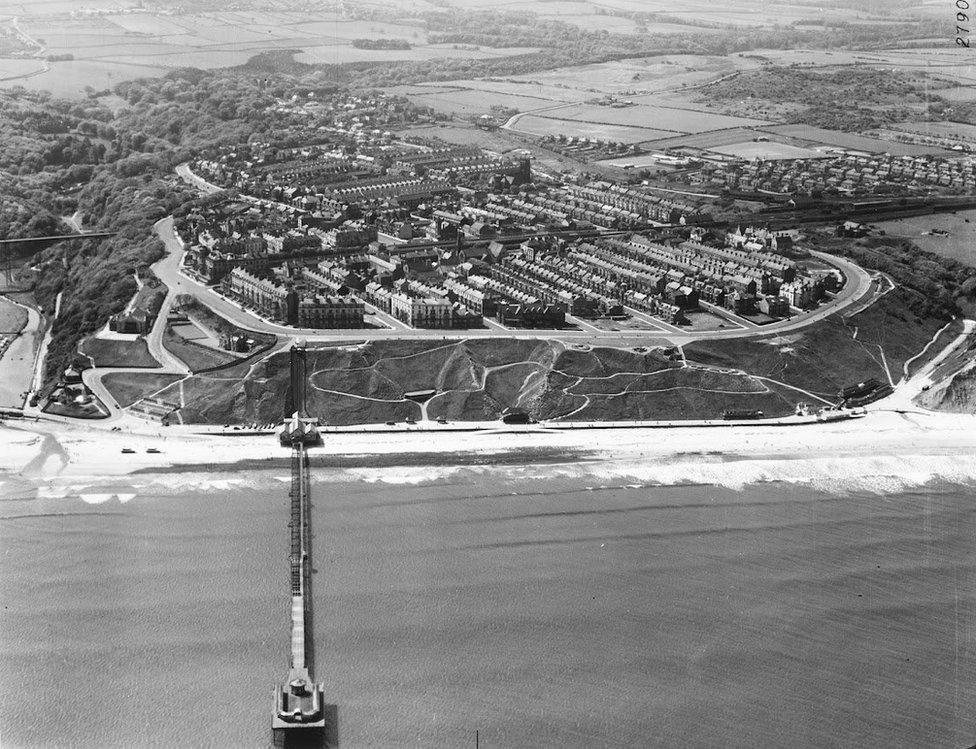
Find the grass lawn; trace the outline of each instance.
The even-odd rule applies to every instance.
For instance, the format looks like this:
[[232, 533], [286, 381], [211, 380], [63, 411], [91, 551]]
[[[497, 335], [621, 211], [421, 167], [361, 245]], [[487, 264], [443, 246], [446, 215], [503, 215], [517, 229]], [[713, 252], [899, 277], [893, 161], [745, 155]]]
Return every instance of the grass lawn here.
[[91, 358], [95, 367], [134, 367], [157, 368], [161, 365], [150, 353], [145, 339], [123, 340], [115, 340], [88, 338], [79, 348], [81, 353]]
[[171, 353], [186, 364], [192, 372], [198, 372], [239, 361], [239, 357], [217, 349], [213, 349], [191, 342], [174, 332], [168, 325], [163, 336], [163, 346]]
[[126, 407], [150, 395], [181, 379], [180, 375], [172, 374], [119, 372], [106, 374], [102, 379], [103, 383], [121, 407]]

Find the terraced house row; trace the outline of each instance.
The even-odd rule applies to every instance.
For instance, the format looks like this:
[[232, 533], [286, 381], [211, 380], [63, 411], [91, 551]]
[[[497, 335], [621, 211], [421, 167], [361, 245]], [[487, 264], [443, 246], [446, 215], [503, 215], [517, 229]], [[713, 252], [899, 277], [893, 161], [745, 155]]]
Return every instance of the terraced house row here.
[[320, 289], [330, 289], [329, 285], [317, 286], [314, 278], [303, 274], [296, 278], [284, 270], [261, 273], [255, 273], [243, 268], [234, 268], [226, 278], [223, 288], [226, 295], [239, 301], [268, 319], [299, 328], [359, 328], [364, 326], [364, 306], [361, 300], [351, 295], [340, 296], [335, 294], [321, 293]]
[[843, 156], [814, 159], [794, 159], [742, 162], [703, 166], [698, 182], [741, 190], [769, 190], [777, 192], [810, 192], [830, 189], [849, 194], [873, 193], [879, 186], [899, 185], [909, 190], [927, 189], [931, 187], [945, 188], [946, 192], [971, 194], [976, 188], [976, 160], [972, 157], [949, 159], [945, 158], [879, 155], [875, 156], [848, 154]]

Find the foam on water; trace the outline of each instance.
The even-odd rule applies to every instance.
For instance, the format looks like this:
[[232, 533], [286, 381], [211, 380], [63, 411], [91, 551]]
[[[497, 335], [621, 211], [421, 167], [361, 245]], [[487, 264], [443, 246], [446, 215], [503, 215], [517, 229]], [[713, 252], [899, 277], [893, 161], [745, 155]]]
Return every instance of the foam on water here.
[[411, 486], [449, 481], [462, 474], [485, 475], [490, 474], [504, 480], [596, 479], [635, 486], [647, 485], [707, 484], [740, 491], [748, 485], [773, 482], [805, 485], [817, 490], [832, 493], [866, 492], [882, 495], [925, 485], [937, 480], [958, 484], [976, 484], [976, 462], [971, 455], [888, 455], [816, 458], [755, 459], [716, 461], [712, 455], [695, 460], [684, 457], [678, 460], [617, 460], [612, 458], [557, 464], [389, 467], [344, 469], [337, 474], [316, 474], [316, 478]]
[[[430, 746], [465, 746], [474, 725], [491, 746], [823, 746], [844, 742], [867, 746], [966, 746], [976, 728], [976, 651], [960, 644], [976, 642], [974, 531], [976, 516], [970, 490], [931, 482], [940, 475], [971, 482], [969, 459], [933, 455], [817, 456], [791, 460], [708, 453], [644, 458], [635, 450], [601, 458], [500, 465], [425, 465], [353, 468], [315, 467], [316, 662], [337, 704], [343, 746]], [[5, 475], [5, 487], [23, 502], [5, 501], [0, 548], [13, 550], [0, 566], [0, 727], [7, 746], [265, 746], [269, 687], [287, 665], [287, 469], [277, 468], [72, 478], [24, 480]], [[213, 710], [213, 681], [234, 686], [229, 709]], [[36, 694], [64, 695], [56, 710], [38, 719]], [[897, 493], [900, 487], [925, 485], [924, 491]]]

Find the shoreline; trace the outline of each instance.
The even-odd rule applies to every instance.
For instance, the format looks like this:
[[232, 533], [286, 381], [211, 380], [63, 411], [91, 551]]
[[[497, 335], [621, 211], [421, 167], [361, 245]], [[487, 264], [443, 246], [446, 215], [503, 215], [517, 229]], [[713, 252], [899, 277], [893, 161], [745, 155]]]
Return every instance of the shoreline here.
[[[875, 410], [856, 420], [800, 424], [793, 430], [774, 425], [730, 425], [724, 429], [701, 426], [670, 430], [648, 427], [585, 429], [512, 429], [469, 432], [366, 432], [325, 434], [325, 445], [311, 448], [314, 470], [328, 480], [416, 484], [445, 480], [458, 471], [505, 471], [526, 479], [571, 477], [588, 481], [623, 480], [654, 484], [713, 484], [739, 488], [757, 482], [813, 483], [831, 490], [889, 491], [893, 486], [918, 486], [937, 479], [976, 484], [976, 415]], [[123, 481], [135, 489], [150, 487], [163, 494], [180, 487], [233, 484], [247, 486], [248, 471], [287, 473], [289, 452], [274, 435], [219, 436], [170, 431], [139, 434], [40, 421], [0, 424], [0, 488], [37, 482], [39, 493], [61, 495]]]

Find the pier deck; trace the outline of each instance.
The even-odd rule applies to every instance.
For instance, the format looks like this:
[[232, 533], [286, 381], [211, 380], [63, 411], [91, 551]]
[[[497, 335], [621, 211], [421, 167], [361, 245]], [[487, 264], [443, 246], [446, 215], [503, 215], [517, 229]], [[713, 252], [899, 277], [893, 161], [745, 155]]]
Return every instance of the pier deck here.
[[317, 738], [324, 742], [326, 724], [323, 684], [315, 682], [312, 672], [313, 662], [312, 633], [310, 504], [308, 455], [302, 442], [292, 444], [292, 478], [290, 494], [290, 552], [289, 556], [291, 604], [290, 614], [291, 630], [291, 660], [287, 681], [274, 687], [273, 738], [275, 746], [288, 746], [298, 740], [304, 745]]

